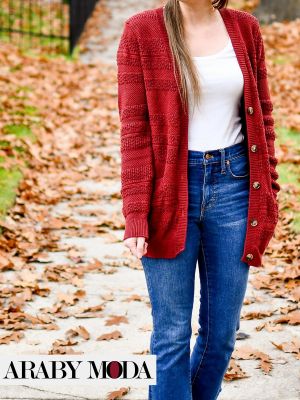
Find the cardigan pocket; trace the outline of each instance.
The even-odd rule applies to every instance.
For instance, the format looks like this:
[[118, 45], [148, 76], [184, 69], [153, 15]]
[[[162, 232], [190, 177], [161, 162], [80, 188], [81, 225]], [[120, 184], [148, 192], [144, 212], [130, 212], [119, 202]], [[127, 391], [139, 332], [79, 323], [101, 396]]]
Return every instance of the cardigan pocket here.
[[153, 240], [158, 243], [162, 243], [176, 228], [178, 224], [179, 216], [176, 210], [170, 209], [160, 205], [152, 206], [148, 216], [149, 232], [149, 237], [153, 242]]
[[164, 201], [164, 183], [163, 178], [155, 178], [153, 182], [153, 188], [150, 206], [150, 208], [153, 206], [158, 205], [162, 205]]
[[262, 199], [260, 211], [260, 216], [262, 223], [261, 229], [257, 235], [257, 243], [259, 252], [263, 255], [271, 240], [274, 236], [275, 230], [278, 220], [278, 205], [272, 194], [270, 192], [266, 192]]
[[157, 206], [158, 207], [167, 207], [173, 204], [177, 194], [178, 188], [176, 184], [166, 183], [166, 181], [165, 177], [160, 178], [154, 179], [153, 185], [153, 189], [152, 194], [150, 206], [153, 207]]
[[265, 223], [267, 227], [273, 228], [275, 229], [279, 219], [279, 208], [277, 200], [273, 198], [275, 197], [269, 192], [267, 192], [265, 198]]

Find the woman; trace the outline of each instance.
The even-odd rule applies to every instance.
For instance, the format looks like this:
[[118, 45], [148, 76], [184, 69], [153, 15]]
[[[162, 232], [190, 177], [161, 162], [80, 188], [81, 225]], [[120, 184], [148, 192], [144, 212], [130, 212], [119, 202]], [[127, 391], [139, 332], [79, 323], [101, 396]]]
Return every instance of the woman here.
[[[142, 262], [152, 307], [153, 327], [150, 346], [151, 353], [157, 355], [157, 384], [149, 386], [149, 399], [156, 400], [209, 400], [216, 399], [234, 347], [250, 266], [262, 266], [262, 256], [274, 232], [278, 219], [277, 193], [280, 189], [276, 167], [274, 122], [267, 78], [263, 41], [258, 20], [249, 13], [226, 8], [226, 0], [168, 0], [164, 6], [137, 13], [126, 20], [117, 55], [118, 75], [118, 100], [121, 125], [121, 170], [123, 209], [125, 220], [124, 243]], [[190, 358], [191, 321], [194, 293], [195, 270], [198, 261], [201, 296], [198, 336]]]

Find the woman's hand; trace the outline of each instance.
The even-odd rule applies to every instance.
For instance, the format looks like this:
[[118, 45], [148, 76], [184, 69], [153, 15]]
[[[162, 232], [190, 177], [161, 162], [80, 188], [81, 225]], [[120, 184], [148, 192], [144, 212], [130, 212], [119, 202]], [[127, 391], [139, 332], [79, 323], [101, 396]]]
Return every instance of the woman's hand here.
[[148, 244], [149, 243], [145, 242], [145, 237], [132, 237], [124, 240], [124, 242], [125, 246], [129, 248], [132, 254], [139, 258], [140, 258], [146, 253]]

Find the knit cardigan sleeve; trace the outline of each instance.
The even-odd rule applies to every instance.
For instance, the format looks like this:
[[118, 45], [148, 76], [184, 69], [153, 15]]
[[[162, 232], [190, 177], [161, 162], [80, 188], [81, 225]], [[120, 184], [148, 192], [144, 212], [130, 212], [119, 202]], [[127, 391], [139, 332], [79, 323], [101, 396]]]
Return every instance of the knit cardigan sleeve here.
[[277, 199], [277, 194], [281, 189], [277, 180], [279, 176], [276, 169], [278, 162], [275, 152], [275, 140], [277, 136], [274, 127], [274, 120], [272, 112], [273, 110], [273, 103], [270, 94], [268, 82], [268, 74], [265, 59], [265, 49], [260, 26], [257, 19], [256, 28], [256, 34], [257, 64], [257, 84], [260, 102], [263, 114], [263, 118], [266, 138], [269, 159], [271, 180], [271, 184], [274, 198]]
[[122, 212], [125, 218], [125, 230], [123, 240], [130, 237], [144, 237], [148, 240], [148, 225], [147, 218], [150, 208], [150, 204], [153, 180], [153, 159], [147, 101], [138, 40], [134, 29], [128, 21], [125, 21], [124, 28], [119, 44], [117, 52], [118, 108], [119, 106], [120, 128], [120, 140], [121, 144], [120, 148], [121, 158], [121, 194], [123, 203]]

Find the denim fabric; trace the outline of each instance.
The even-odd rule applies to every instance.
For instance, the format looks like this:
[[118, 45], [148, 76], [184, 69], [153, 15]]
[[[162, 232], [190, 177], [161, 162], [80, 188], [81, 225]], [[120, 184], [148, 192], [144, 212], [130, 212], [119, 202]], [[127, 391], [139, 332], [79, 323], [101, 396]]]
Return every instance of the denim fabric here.
[[[188, 222], [185, 249], [174, 258], [152, 258], [144, 255], [141, 260], [143, 266], [152, 309], [153, 329], [150, 342], [150, 353], [157, 355], [157, 385], [149, 385], [149, 400], [216, 400], [222, 389], [222, 381], [234, 349], [236, 333], [240, 325], [240, 315], [248, 281], [249, 265], [241, 261], [246, 232], [249, 197], [249, 169], [246, 141], [220, 149], [204, 152], [188, 150], [188, 191], [189, 195]], [[195, 345], [191, 353], [190, 342], [192, 332], [191, 321], [194, 296], [194, 287], [197, 262], [198, 261], [200, 284], [200, 300], [199, 327]]]

